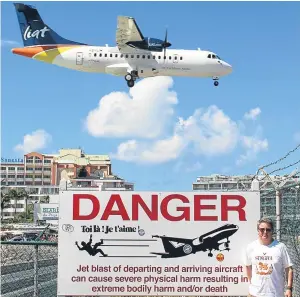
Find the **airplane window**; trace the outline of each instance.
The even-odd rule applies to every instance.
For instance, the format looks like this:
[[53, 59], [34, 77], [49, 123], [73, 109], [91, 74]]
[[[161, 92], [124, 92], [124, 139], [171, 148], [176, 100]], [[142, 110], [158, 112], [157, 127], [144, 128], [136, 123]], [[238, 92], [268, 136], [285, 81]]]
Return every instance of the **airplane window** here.
[[134, 58], [134, 55], [131, 55], [131, 58]]
[[150, 59], [150, 55], [148, 55], [148, 59]]
[[124, 57], [128, 58], [128, 55], [127, 55]]
[[180, 57], [180, 61], [181, 60], [184, 58]]
[[216, 59], [216, 55], [213, 54], [212, 57], [214, 59]]
[[94, 56], [96, 57], [97, 54], [95, 52]]
[[118, 54], [115, 54], [116, 59], [118, 56]]
[[209, 53], [208, 58], [211, 58], [211, 54], [210, 55]]
[[123, 54], [121, 54], [121, 58], [123, 58]]
[[145, 56], [145, 55], [143, 55], [142, 57], [144, 60]]
[[100, 53], [99, 56], [102, 57], [102, 53]]
[[175, 60], [177, 60], [177, 56], [175, 56]]
[[139, 58], [139, 55], [137, 55], [137, 58]]
[[111, 57], [114, 55], [110, 54], [110, 58]]
[[173, 57], [169, 56], [169, 60], [171, 60], [171, 58]]
[[153, 56], [153, 59], [155, 59], [155, 56]]
[[107, 57], [107, 54], [105, 54], [105, 57]]
[[158, 56], [158, 59], [162, 58], [160, 57], [162, 56]]
[[222, 60], [219, 56], [215, 56], [218, 58], [216, 59]]

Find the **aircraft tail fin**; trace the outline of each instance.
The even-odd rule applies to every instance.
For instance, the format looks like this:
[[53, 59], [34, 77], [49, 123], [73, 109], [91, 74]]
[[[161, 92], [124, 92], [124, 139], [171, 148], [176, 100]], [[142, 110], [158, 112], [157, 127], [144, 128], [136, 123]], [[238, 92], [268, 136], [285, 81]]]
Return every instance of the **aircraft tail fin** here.
[[75, 45], [84, 45], [84, 44], [65, 39], [59, 35], [46, 24], [43, 21], [38, 11], [35, 7], [21, 3], [14, 3], [18, 19], [22, 37], [24, 46], [37, 46], [62, 44]]

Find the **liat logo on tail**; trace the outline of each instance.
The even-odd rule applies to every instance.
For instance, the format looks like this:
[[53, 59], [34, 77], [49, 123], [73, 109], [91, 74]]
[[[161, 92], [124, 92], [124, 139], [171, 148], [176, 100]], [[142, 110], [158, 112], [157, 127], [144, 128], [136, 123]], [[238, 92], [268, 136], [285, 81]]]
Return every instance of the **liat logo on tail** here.
[[33, 31], [32, 33], [32, 29], [31, 31], [30, 26], [28, 26], [25, 31], [23, 36], [24, 40], [31, 39], [29, 38], [34, 38], [39, 39], [40, 35], [43, 39], [44, 38], [47, 31], [49, 32], [51, 30], [46, 27], [48, 26], [46, 26], [42, 29]]

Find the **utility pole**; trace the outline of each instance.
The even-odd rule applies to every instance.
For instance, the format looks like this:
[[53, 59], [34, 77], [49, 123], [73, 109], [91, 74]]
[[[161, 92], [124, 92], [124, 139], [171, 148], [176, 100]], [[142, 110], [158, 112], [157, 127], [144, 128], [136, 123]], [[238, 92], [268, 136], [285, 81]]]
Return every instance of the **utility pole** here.
[[263, 174], [265, 179], [266, 177], [267, 179], [264, 184], [260, 187], [260, 189], [265, 186], [268, 182], [268, 181], [271, 182], [274, 187], [276, 194], [275, 198], [276, 204], [276, 238], [279, 242], [280, 241], [281, 237], [281, 200], [282, 196], [281, 189], [286, 183], [292, 177], [299, 172], [297, 168], [291, 173], [282, 181], [278, 184], [276, 183], [264, 169], [259, 169]]
[[280, 234], [281, 230], [281, 193], [279, 189], [277, 187], [276, 192], [276, 231], [277, 229], [276, 238], [279, 242], [281, 238]]

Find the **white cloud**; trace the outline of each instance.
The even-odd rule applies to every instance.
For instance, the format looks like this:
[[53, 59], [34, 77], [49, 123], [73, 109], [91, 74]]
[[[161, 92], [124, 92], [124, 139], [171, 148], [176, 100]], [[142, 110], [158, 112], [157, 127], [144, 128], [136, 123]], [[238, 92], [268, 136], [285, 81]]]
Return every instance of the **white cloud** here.
[[258, 107], [253, 109], [252, 109], [244, 115], [245, 119], [250, 120], [250, 119], [255, 120], [260, 113], [261, 113], [261, 109]]
[[135, 85], [135, 87], [131, 88], [129, 94], [121, 92], [113, 92], [103, 97], [99, 102], [98, 107], [90, 111], [85, 121], [85, 126], [89, 134], [95, 137], [134, 137], [153, 138], [161, 135], [164, 131], [166, 125], [173, 115], [174, 111], [173, 107], [178, 102], [176, 93], [169, 90], [173, 84], [173, 80], [168, 77], [156, 77], [142, 80]]
[[163, 139], [157, 140], [152, 143], [140, 142], [133, 140], [121, 143], [118, 148], [116, 154], [112, 154], [112, 158], [136, 162], [140, 162], [159, 163], [177, 159], [182, 152], [190, 145], [193, 149], [195, 154], [200, 154], [210, 156], [224, 154], [229, 152], [236, 146], [238, 138], [238, 129], [235, 123], [219, 109], [215, 106], [211, 106], [206, 110], [197, 109], [187, 120], [180, 118], [175, 125], [173, 135]]
[[246, 150], [245, 154], [241, 155], [239, 159], [238, 159], [236, 163], [237, 165], [241, 165], [247, 162], [252, 161], [256, 158], [257, 154], [263, 151], [267, 151], [268, 149], [268, 143], [267, 139], [260, 139], [256, 136], [242, 136], [241, 138], [242, 144], [243, 146]]
[[31, 152], [37, 151], [45, 148], [51, 140], [53, 138], [47, 132], [41, 129], [35, 131], [30, 134], [27, 134], [24, 136], [23, 143], [18, 144], [13, 148], [17, 151], [21, 151], [25, 154]]
[[[171, 77], [155, 77], [141, 80], [127, 93], [123, 92], [113, 92], [101, 98], [98, 107], [90, 111], [85, 120], [85, 126], [89, 134], [95, 137], [106, 137], [127, 138], [109, 155], [113, 158], [129, 162], [142, 163], [161, 163], [176, 160], [183, 155], [212, 157], [229, 154], [234, 151], [238, 146], [242, 146], [245, 152], [236, 163], [240, 164], [248, 160], [254, 159], [259, 152], [267, 150], [268, 144], [266, 139], [261, 140], [261, 136], [245, 134], [246, 127], [245, 123], [231, 119], [224, 111], [214, 105], [204, 108], [197, 108], [192, 115], [185, 118], [181, 117], [174, 124], [175, 106], [178, 102], [177, 95], [172, 89], [174, 83]], [[245, 119], [255, 119], [262, 111], [257, 107], [244, 114]], [[185, 170], [199, 170], [201, 166], [200, 161], [192, 166], [185, 166]], [[261, 134], [262, 130], [259, 127], [255, 134]], [[168, 131], [173, 125], [173, 131], [169, 134]], [[175, 166], [176, 171], [181, 165]]]
[[141, 163], [161, 163], [177, 159], [185, 147], [186, 145], [181, 137], [177, 135], [172, 135], [174, 136], [168, 138], [156, 141], [152, 143], [144, 142], [139, 142], [135, 140], [131, 140], [126, 142], [121, 143], [118, 147], [116, 154], [111, 154], [111, 158], [114, 158], [125, 161]]
[[207, 156], [220, 155], [232, 151], [236, 145], [238, 140], [239, 132], [237, 124], [233, 121], [221, 110], [216, 106], [212, 105], [207, 110], [203, 109], [199, 109], [195, 110], [194, 114], [185, 121], [181, 118], [179, 124], [181, 127], [184, 139], [192, 145], [196, 154], [202, 154]]

